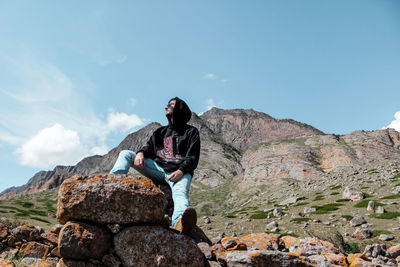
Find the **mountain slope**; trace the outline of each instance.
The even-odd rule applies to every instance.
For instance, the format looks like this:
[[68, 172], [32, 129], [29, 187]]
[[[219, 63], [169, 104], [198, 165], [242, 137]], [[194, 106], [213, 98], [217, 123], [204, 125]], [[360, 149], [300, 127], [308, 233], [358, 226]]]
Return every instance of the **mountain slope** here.
[[[292, 120], [277, 120], [264, 113], [243, 109], [225, 110], [214, 108], [199, 116], [194, 113], [189, 124], [196, 126], [200, 130], [201, 140], [201, 158], [193, 179], [193, 191], [200, 191], [223, 187], [229, 191], [248, 188], [287, 178], [302, 180], [341, 168], [389, 159], [396, 159], [400, 158], [399, 141], [399, 133], [393, 130], [384, 130], [368, 132], [361, 131], [348, 134], [344, 136], [327, 135], [309, 125]], [[112, 167], [120, 151], [126, 149], [137, 151], [148, 139], [154, 130], [161, 125], [157, 123], [152, 123], [137, 131], [130, 134], [116, 147], [103, 156], [93, 156], [82, 159], [76, 166], [58, 166], [51, 171], [42, 171], [37, 173], [23, 186], [10, 188], [0, 193], [0, 199], [4, 199], [19, 195], [29, 194], [57, 187], [68, 177], [73, 174], [79, 173], [87, 175], [102, 172], [108, 172]]]

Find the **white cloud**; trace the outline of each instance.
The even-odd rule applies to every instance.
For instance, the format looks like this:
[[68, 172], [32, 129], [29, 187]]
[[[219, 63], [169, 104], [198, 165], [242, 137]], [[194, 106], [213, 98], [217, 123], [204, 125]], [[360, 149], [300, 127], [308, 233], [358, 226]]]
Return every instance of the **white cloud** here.
[[211, 98], [207, 100], [207, 105], [206, 109], [207, 111], [214, 107], [216, 107], [216, 105], [214, 99]]
[[81, 159], [88, 154], [86, 150], [82, 145], [79, 137], [77, 131], [67, 130], [61, 124], [56, 124], [51, 127], [40, 130], [35, 136], [33, 136], [25, 143], [15, 151], [22, 165], [33, 167], [46, 168], [52, 167], [56, 165], [72, 165], [77, 163]]
[[58, 123], [49, 128], [45, 128], [41, 130], [16, 149], [15, 154], [18, 157], [20, 164], [32, 167], [43, 168], [52, 168], [58, 165], [74, 165], [84, 157], [91, 155], [104, 155], [110, 150], [105, 143], [108, 135], [113, 132], [126, 133], [133, 130], [136, 127], [143, 125], [144, 121], [140, 117], [135, 114], [128, 114], [110, 109], [107, 117], [107, 121], [96, 121], [90, 122], [86, 118], [81, 119], [71, 116], [65, 116], [70, 125], [75, 125], [77, 131], [63, 128], [65, 127]]
[[228, 81], [229, 80], [223, 79], [221, 79], [221, 82], [222, 86], [226, 86], [226, 85]]
[[111, 135], [124, 134], [143, 124], [145, 120], [136, 115], [109, 110], [106, 119], [96, 113], [90, 98], [87, 94], [86, 86], [72, 80], [56, 66], [50, 63], [36, 61], [31, 59], [6, 60], [0, 56], [0, 65], [6, 66], [8, 80], [0, 79], [0, 122], [0, 144], [6, 144], [15, 147], [15, 154], [21, 164], [34, 167], [45, 168], [51, 168], [57, 165], [74, 164], [85, 156], [96, 154], [104, 154], [108, 152], [107, 140]]
[[214, 74], [212, 73], [207, 73], [203, 75], [203, 79], [207, 79], [214, 80], [218, 77]]
[[143, 120], [139, 118], [136, 114], [133, 114], [129, 115], [125, 113], [120, 113], [115, 111], [111, 109], [110, 111], [109, 109], [109, 114], [107, 120], [107, 126], [110, 131], [116, 131], [127, 132], [138, 126], [144, 125], [143, 124]]
[[[206, 100], [206, 110], [205, 112], [209, 110], [214, 107], [217, 107], [217, 104], [216, 104], [214, 99], [212, 98], [210, 98]], [[218, 104], [218, 105], [222, 105], [223, 103], [223, 101], [219, 101]], [[204, 112], [202, 112], [198, 114], [200, 116], [204, 114]]]
[[130, 98], [129, 100], [128, 98], [128, 104], [133, 107], [136, 106], [137, 102], [138, 101], [134, 98]]
[[395, 129], [395, 130], [400, 132], [400, 111], [399, 111], [394, 114], [395, 121], [394, 119], [387, 127], [383, 127], [386, 128], [391, 128]]

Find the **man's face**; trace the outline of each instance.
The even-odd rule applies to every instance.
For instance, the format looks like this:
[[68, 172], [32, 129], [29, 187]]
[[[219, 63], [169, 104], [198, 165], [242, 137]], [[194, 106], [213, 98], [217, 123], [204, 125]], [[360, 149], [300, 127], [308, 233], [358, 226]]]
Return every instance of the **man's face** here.
[[166, 114], [167, 116], [172, 115], [173, 110], [176, 102], [176, 100], [171, 100], [167, 105], [165, 108], [166, 112]]

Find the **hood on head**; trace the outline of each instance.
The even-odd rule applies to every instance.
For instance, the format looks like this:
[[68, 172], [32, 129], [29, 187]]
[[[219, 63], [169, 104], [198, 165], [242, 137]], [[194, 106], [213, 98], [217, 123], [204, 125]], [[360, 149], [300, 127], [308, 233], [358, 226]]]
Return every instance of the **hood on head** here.
[[186, 103], [186, 102], [181, 99], [177, 97], [170, 99], [176, 101], [175, 106], [172, 113], [172, 118], [173, 123], [171, 123], [171, 119], [169, 118], [168, 117], [169, 124], [173, 126], [174, 128], [176, 127], [178, 128], [185, 125], [190, 119], [192, 114], [190, 109]]

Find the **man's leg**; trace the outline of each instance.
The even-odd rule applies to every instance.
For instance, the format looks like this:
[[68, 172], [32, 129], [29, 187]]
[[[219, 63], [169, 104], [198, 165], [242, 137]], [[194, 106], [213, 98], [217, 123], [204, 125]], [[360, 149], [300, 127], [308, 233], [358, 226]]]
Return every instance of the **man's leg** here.
[[140, 169], [133, 166], [134, 160], [136, 156], [135, 152], [128, 150], [122, 150], [119, 154], [118, 158], [114, 166], [110, 172], [110, 174], [127, 174], [130, 167], [133, 167], [139, 172], [143, 175], [151, 179], [153, 182], [160, 183], [164, 182], [165, 172], [154, 160], [145, 158], [144, 168]]
[[119, 154], [119, 155], [115, 164], [114, 165], [114, 166], [110, 172], [110, 174], [127, 174], [131, 165], [133, 164], [134, 160], [136, 155], [135, 152], [128, 150], [122, 150]]
[[190, 205], [189, 196], [189, 191], [192, 177], [189, 173], [184, 174], [182, 178], [178, 181], [174, 183], [174, 182], [169, 181], [168, 178], [171, 173], [166, 173], [165, 178], [166, 178], [166, 182], [170, 185], [172, 191], [172, 195], [174, 203], [174, 211], [172, 217], [172, 226], [174, 226], [175, 227], [178, 221], [182, 216], [182, 215], [185, 211]]

